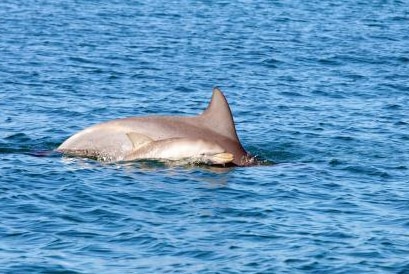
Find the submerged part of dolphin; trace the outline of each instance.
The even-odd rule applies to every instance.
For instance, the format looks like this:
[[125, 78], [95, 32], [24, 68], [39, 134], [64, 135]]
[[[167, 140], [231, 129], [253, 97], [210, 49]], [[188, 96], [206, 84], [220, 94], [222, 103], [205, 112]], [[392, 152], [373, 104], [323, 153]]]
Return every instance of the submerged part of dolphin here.
[[245, 166], [253, 164], [254, 159], [244, 150], [238, 138], [230, 108], [224, 95], [218, 88], [214, 88], [211, 102], [205, 111], [200, 115], [192, 117], [162, 116], [134, 117], [118, 119], [98, 124], [85, 129], [70, 137], [58, 147], [57, 151], [70, 155], [76, 156], [97, 158], [99, 160], [112, 162], [119, 161], [127, 161], [139, 159], [177, 160], [190, 159], [196, 163], [221, 164], [232, 163], [239, 166]]

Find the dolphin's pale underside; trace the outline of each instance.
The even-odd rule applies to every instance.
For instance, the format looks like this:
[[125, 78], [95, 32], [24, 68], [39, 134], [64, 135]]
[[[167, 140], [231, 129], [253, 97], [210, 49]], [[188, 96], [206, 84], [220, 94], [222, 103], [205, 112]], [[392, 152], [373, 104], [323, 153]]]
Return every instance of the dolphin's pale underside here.
[[232, 163], [239, 166], [251, 165], [254, 159], [245, 151], [240, 142], [237, 135], [231, 111], [226, 99], [223, 94], [218, 88], [214, 88], [212, 98], [206, 110], [200, 115], [191, 117], [169, 116], [154, 116], [122, 118], [94, 125], [79, 132], [70, 137], [58, 147], [57, 151], [74, 156], [89, 157], [111, 162], [120, 161], [126, 161], [138, 159], [164, 159], [174, 160], [191, 157], [194, 161], [216, 164]]

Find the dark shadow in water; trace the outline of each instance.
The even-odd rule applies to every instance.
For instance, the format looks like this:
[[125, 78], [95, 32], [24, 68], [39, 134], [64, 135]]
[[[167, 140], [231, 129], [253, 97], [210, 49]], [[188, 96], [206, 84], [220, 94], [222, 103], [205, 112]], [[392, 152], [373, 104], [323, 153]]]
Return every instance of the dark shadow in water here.
[[0, 154], [22, 154], [29, 155], [37, 157], [49, 157], [55, 156], [59, 155], [52, 150], [59, 144], [47, 138], [33, 139], [23, 133], [18, 133], [5, 137], [0, 143]]

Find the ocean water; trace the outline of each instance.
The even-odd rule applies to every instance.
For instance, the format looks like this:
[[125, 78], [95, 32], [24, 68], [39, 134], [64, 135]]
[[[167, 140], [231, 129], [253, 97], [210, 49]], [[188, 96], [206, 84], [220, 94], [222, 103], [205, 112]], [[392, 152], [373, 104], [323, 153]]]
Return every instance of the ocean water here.
[[[226, 0], [181, 1], [1, 0], [0, 10], [0, 273], [409, 273], [409, 1], [270, 1]], [[146, 162], [122, 164], [106, 164], [86, 159], [66, 158], [51, 152], [68, 137], [87, 126], [119, 117], [154, 115], [196, 115], [206, 108], [213, 86], [220, 86], [229, 101], [243, 146], [260, 159], [275, 164], [250, 167], [216, 168], [201, 166], [177, 166]]]

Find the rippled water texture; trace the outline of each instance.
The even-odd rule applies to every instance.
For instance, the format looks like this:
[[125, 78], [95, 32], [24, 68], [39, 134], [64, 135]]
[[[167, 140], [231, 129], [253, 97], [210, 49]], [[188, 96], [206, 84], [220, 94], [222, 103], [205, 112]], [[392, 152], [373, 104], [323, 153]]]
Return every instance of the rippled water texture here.
[[[409, 269], [409, 94], [409, 1], [223, 1], [115, 1], [1, 0], [0, 8], [0, 273], [406, 273]], [[226, 169], [191, 166], [171, 166], [148, 162], [125, 164], [104, 164], [89, 160], [62, 157], [50, 152], [72, 134], [92, 124], [120, 117], [158, 114], [171, 115], [196, 115], [207, 106], [213, 86], [220, 86], [230, 103], [242, 144], [253, 154], [277, 165]]]

